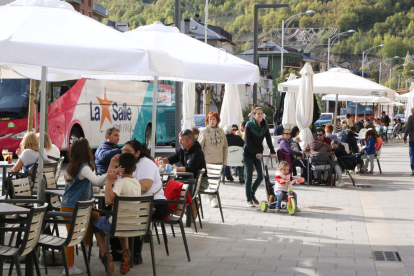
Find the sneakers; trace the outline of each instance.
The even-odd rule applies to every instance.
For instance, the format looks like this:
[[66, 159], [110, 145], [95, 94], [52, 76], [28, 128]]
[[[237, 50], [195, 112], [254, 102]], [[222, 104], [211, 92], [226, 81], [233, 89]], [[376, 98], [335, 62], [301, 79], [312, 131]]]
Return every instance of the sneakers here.
[[275, 209], [275, 213], [279, 213], [281, 209], [280, 207], [276, 207]]
[[214, 208], [218, 208], [218, 202], [217, 198], [212, 198], [210, 202], [211, 207]]
[[[109, 270], [110, 268], [109, 275], [112, 275], [114, 272], [113, 257], [111, 253], [109, 256], [110, 259]], [[107, 257], [107, 253], [105, 253], [102, 257], [102, 259], [101, 260], [105, 268], [105, 272], [107, 268], [107, 262], [106, 264]]]
[[131, 252], [128, 250], [124, 250], [122, 254], [122, 262], [120, 268], [120, 273], [124, 275], [125, 274], [127, 274], [130, 270], [130, 266]]
[[255, 207], [255, 204], [251, 201], [247, 201], [247, 206], [250, 207]]
[[[73, 267], [69, 269], [69, 275], [78, 275], [83, 273], [83, 271], [75, 266], [73, 266]], [[65, 269], [64, 268], [63, 273], [63, 275], [67, 276], [66, 275]]]
[[367, 171], [366, 174], [369, 175], [373, 175], [373, 172], [369, 171]]
[[230, 177], [226, 177], [227, 180], [231, 182], [235, 181], [234, 180], [234, 179], [231, 175]]
[[252, 196], [252, 202], [256, 205], [260, 205], [260, 203], [255, 196]]
[[344, 186], [344, 182], [342, 179], [341, 181], [338, 181], [337, 185], [336, 183], [336, 187], [343, 187]]

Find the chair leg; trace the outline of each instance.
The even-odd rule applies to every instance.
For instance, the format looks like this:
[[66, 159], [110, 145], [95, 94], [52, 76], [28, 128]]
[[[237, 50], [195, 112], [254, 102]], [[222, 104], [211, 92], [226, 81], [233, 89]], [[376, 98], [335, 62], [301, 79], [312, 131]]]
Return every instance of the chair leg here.
[[171, 229], [174, 239], [175, 237], [175, 233], [173, 225], [171, 225]]
[[88, 276], [91, 276], [90, 270], [88, 257], [87, 256], [88, 252], [86, 252], [86, 249], [84, 241], [83, 242], [82, 240], [81, 245], [83, 256], [85, 263], [85, 264], [87, 271]]
[[129, 239], [130, 243], [130, 251], [131, 255], [130, 262], [130, 268], [134, 267], [133, 266], [134, 254], [134, 243], [135, 237], [133, 237]]
[[[192, 220], [193, 220], [196, 233], [198, 233], [196, 223], [196, 221], [194, 213], [195, 212], [191, 212], [192, 216]], [[191, 206], [190, 208], [192, 208]]]
[[164, 241], [165, 248], [167, 256], [169, 256], [168, 243], [168, 239], [167, 237], [164, 223], [161, 223], [161, 227]]
[[55, 258], [54, 249], [52, 249], [52, 260], [53, 266], [56, 266]]
[[153, 227], [154, 227], [157, 239], [158, 243], [159, 244], [160, 244], [160, 240], [158, 231], [156, 223], [153, 223]]
[[78, 246], [76, 244], [75, 248], [76, 250], [75, 249], [76, 252], [77, 257], [79, 254], [78, 250]]
[[191, 262], [190, 256], [189, 252], [186, 238], [185, 233], [184, 226], [182, 221], [180, 218], [179, 223], [182, 235], [185, 248], [187, 256], [189, 262]]
[[110, 276], [110, 238], [107, 234], [105, 238], [107, 251], [106, 254], [106, 266], [107, 266], [106, 268], [107, 276]]
[[153, 275], [156, 276], [156, 272], [155, 257], [153, 243], [152, 233], [150, 229], [149, 232], [149, 236], [150, 248], [152, 261]]
[[16, 268], [17, 276], [22, 276], [20, 262], [19, 257], [18, 255], [14, 255], [14, 257], [13, 257]]
[[377, 163], [379, 168], [380, 174], [382, 174], [382, 172], [379, 159], [377, 159]]
[[93, 243], [93, 231], [91, 231], [90, 241], [88, 255], [88, 261], [90, 265], [91, 256], [91, 254]]
[[354, 186], [355, 186], [355, 182], [350, 173], [347, 169], [346, 172], [349, 176], [351, 178], [353, 185]]
[[200, 201], [200, 208], [202, 219], [204, 219], [203, 210], [201, 198], [201, 194], [199, 192], [198, 197]]
[[71, 275], [69, 273], [69, 269], [67, 259], [66, 252], [66, 248], [62, 246], [61, 248], [62, 258], [63, 263], [65, 271], [66, 276], [67, 276]]
[[202, 228], [202, 226], [200, 213], [199, 206], [197, 202], [198, 196], [195, 201], [195, 204], [197, 209], [198, 217], [201, 230]]
[[33, 250], [32, 253], [34, 260], [33, 259], [34, 263], [37, 276], [41, 276], [40, 267], [39, 268], [39, 263], [36, 252], [37, 252], [37, 250]]
[[224, 217], [223, 215], [221, 202], [219, 193], [218, 190], [216, 194], [217, 195], [218, 203], [220, 212], [221, 214], [223, 224], [224, 222]]
[[47, 266], [46, 253], [46, 249], [42, 246], [43, 257], [44, 261], [45, 274], [47, 275], [48, 273]]
[[8, 276], [12, 276], [13, 269], [14, 263], [14, 258], [12, 258], [11, 261], [10, 265], [9, 272]]

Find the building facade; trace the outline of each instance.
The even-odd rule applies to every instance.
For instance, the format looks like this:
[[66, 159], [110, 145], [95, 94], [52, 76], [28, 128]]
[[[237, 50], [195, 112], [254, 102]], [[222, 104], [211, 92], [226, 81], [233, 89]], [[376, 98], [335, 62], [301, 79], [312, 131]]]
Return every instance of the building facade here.
[[92, 18], [100, 22], [102, 22], [102, 18], [107, 18], [109, 14], [107, 9], [105, 8], [101, 5], [97, 3], [93, 2], [93, 0], [62, 0], [72, 5], [76, 11], [77, 11], [84, 15]]

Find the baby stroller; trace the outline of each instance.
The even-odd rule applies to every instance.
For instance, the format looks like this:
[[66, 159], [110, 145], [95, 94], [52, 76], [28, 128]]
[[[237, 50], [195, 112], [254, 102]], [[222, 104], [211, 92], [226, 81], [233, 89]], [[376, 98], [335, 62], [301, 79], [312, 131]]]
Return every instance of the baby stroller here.
[[[264, 163], [262, 158], [260, 158], [263, 169], [263, 177], [265, 182], [265, 186], [266, 196], [267, 200], [261, 202], [260, 207], [261, 211], [265, 212], [269, 209], [276, 209], [276, 199], [277, 197], [274, 190], [274, 183], [271, 183], [268, 172], [268, 167]], [[287, 193], [283, 196], [281, 204], [281, 209], [287, 209], [289, 215], [295, 215], [297, 211], [297, 204], [296, 199], [293, 194], [292, 185], [295, 182], [290, 182]], [[271, 195], [274, 201], [270, 202], [270, 197]], [[263, 155], [263, 157], [269, 157], [264, 155]]]

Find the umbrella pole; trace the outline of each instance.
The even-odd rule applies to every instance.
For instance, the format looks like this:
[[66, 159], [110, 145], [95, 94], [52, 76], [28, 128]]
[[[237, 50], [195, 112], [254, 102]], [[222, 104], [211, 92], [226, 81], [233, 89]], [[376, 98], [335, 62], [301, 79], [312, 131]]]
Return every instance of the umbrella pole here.
[[46, 112], [46, 100], [47, 102], [46, 95], [46, 83], [47, 67], [42, 66], [41, 73], [41, 84], [40, 107], [40, 112], [41, 120], [40, 118], [39, 141], [39, 148], [38, 171], [38, 181], [37, 194], [37, 198], [44, 201], [46, 199], [45, 194], [45, 188], [42, 181], [43, 179], [43, 165], [44, 161], [43, 157], [44, 147], [44, 138], [45, 128], [46, 116], [45, 118]]
[[357, 110], [358, 106], [358, 102], [356, 102], [355, 105], [355, 121], [357, 121], [358, 114]]
[[36, 84], [34, 79], [30, 80], [30, 89], [29, 98], [28, 117], [28, 126], [27, 130], [30, 132], [31, 131], [33, 131], [33, 124], [34, 106], [34, 98], [35, 88]]
[[[153, 157], [155, 156], [155, 152], [156, 144], [155, 146], [156, 140], [156, 121], [157, 103], [158, 83], [158, 77], [154, 75], [153, 95], [152, 99], [153, 98], [152, 104], [153, 102], [152, 111], [152, 119], [151, 138], [151, 156]], [[175, 92], [178, 93], [178, 91]]]
[[334, 124], [333, 134], [336, 134], [336, 120], [337, 116], [338, 100], [338, 94], [336, 94], [335, 104], [334, 117], [334, 122], [333, 126]]

